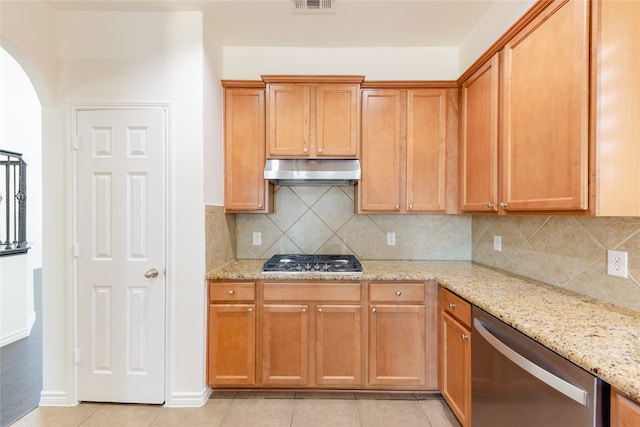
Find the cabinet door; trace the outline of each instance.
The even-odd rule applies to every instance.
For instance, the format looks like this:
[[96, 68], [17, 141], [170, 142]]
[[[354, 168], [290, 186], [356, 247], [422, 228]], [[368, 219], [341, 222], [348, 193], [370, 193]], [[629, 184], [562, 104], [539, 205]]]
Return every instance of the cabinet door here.
[[471, 393], [471, 346], [470, 331], [453, 318], [443, 311], [441, 317], [440, 370], [441, 374], [440, 389], [443, 396], [460, 422], [465, 427], [470, 425]]
[[310, 85], [290, 84], [268, 84], [267, 89], [267, 100], [268, 104], [267, 113], [267, 136], [268, 158], [309, 156], [310, 130]]
[[588, 208], [589, 39], [588, 15], [590, 2], [574, 0], [555, 4], [547, 9], [508, 43], [504, 50], [504, 96], [502, 202], [507, 202], [506, 210], [583, 210]]
[[391, 212], [400, 210], [401, 196], [401, 146], [403, 131], [406, 127], [406, 120], [403, 99], [406, 91], [392, 90], [364, 90], [362, 94], [362, 176], [358, 186], [360, 194], [360, 210], [364, 212], [386, 211]]
[[315, 331], [316, 339], [315, 357], [316, 385], [352, 386], [362, 385], [362, 353], [361, 349], [362, 337], [362, 305], [317, 305]]
[[385, 305], [377, 304], [370, 307], [369, 318], [369, 385], [405, 386], [415, 388], [420, 388], [426, 386], [426, 309], [424, 305]]
[[255, 385], [255, 327], [256, 323], [255, 304], [209, 304], [208, 344], [208, 385]]
[[308, 385], [309, 331], [309, 306], [305, 304], [295, 305], [287, 305], [269, 304], [263, 306], [262, 317], [262, 383], [269, 385]]
[[499, 58], [498, 53], [463, 83], [461, 89], [461, 157], [462, 181], [461, 185], [462, 199], [462, 210], [469, 211], [498, 211], [498, 136], [499, 124], [498, 120], [499, 108]]
[[267, 198], [269, 194], [269, 184], [264, 179], [265, 149], [265, 106], [263, 89], [254, 89], [234, 88], [225, 90], [225, 209], [230, 212], [259, 211], [266, 211], [270, 204]]
[[330, 85], [317, 85], [316, 90], [316, 118], [315, 122], [316, 132], [315, 148], [317, 156], [354, 158], [358, 155], [359, 129], [359, 86], [347, 84], [332, 84]]
[[616, 389], [612, 388], [611, 393], [611, 427], [636, 427], [640, 425], [640, 405], [627, 398]]
[[407, 149], [406, 178], [407, 192], [406, 209], [410, 212], [436, 212], [445, 210], [446, 173], [447, 111], [447, 97], [445, 89], [417, 89], [407, 91]]

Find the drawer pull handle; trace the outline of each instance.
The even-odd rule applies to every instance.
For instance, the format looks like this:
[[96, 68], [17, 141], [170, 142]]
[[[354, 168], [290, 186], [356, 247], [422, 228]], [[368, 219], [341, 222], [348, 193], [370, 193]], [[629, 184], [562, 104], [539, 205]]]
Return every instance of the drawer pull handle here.
[[402, 295], [402, 292], [400, 291], [395, 291], [397, 292], [395, 293], [397, 297], [398, 295], [398, 297]]
[[448, 304], [449, 308], [455, 308], [457, 305], [458, 304], [450, 303]]
[[232, 289], [228, 291], [229, 296], [230, 295], [233, 295], [234, 293], [234, 289], [233, 291]]

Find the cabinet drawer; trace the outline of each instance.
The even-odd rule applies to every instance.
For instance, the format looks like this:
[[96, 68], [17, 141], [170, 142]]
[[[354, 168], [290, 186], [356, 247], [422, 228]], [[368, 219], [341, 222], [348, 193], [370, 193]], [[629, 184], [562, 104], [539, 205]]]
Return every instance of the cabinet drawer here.
[[359, 302], [361, 297], [361, 284], [358, 282], [324, 282], [320, 283], [306, 282], [276, 282], [272, 283], [264, 283], [263, 288], [263, 297], [264, 301], [305, 301], [322, 302], [326, 301], [353, 302]]
[[369, 283], [369, 300], [372, 302], [424, 302], [426, 294], [425, 285], [424, 283], [382, 282], [377, 283]]
[[441, 309], [448, 313], [455, 318], [468, 327], [471, 327], [471, 304], [457, 295], [443, 288], [440, 288], [439, 296]]
[[254, 301], [255, 297], [255, 282], [227, 282], [223, 283], [209, 283], [209, 298], [210, 302]]

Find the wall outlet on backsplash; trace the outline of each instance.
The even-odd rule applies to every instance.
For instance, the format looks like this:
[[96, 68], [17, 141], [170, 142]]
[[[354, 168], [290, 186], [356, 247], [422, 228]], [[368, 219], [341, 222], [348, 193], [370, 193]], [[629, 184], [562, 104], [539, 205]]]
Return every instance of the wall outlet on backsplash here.
[[396, 233], [394, 232], [387, 232], [387, 244], [388, 246], [392, 246], [396, 245]]
[[609, 275], [625, 278], [627, 278], [628, 274], [628, 270], [627, 259], [628, 253], [623, 251], [608, 250], [607, 258], [608, 272]]
[[253, 244], [254, 246], [258, 246], [262, 244], [262, 233], [260, 232], [253, 232]]
[[493, 246], [495, 251], [501, 252], [502, 250], [501, 240], [501, 236], [497, 235], [494, 235], [493, 238]]

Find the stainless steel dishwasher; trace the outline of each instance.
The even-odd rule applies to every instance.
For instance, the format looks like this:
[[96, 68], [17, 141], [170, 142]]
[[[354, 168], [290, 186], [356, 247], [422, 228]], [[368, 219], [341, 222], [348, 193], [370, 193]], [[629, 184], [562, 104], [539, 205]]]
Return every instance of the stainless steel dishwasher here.
[[473, 427], [601, 427], [608, 426], [609, 406], [609, 385], [477, 307], [473, 307], [472, 346], [472, 397], [471, 418]]

